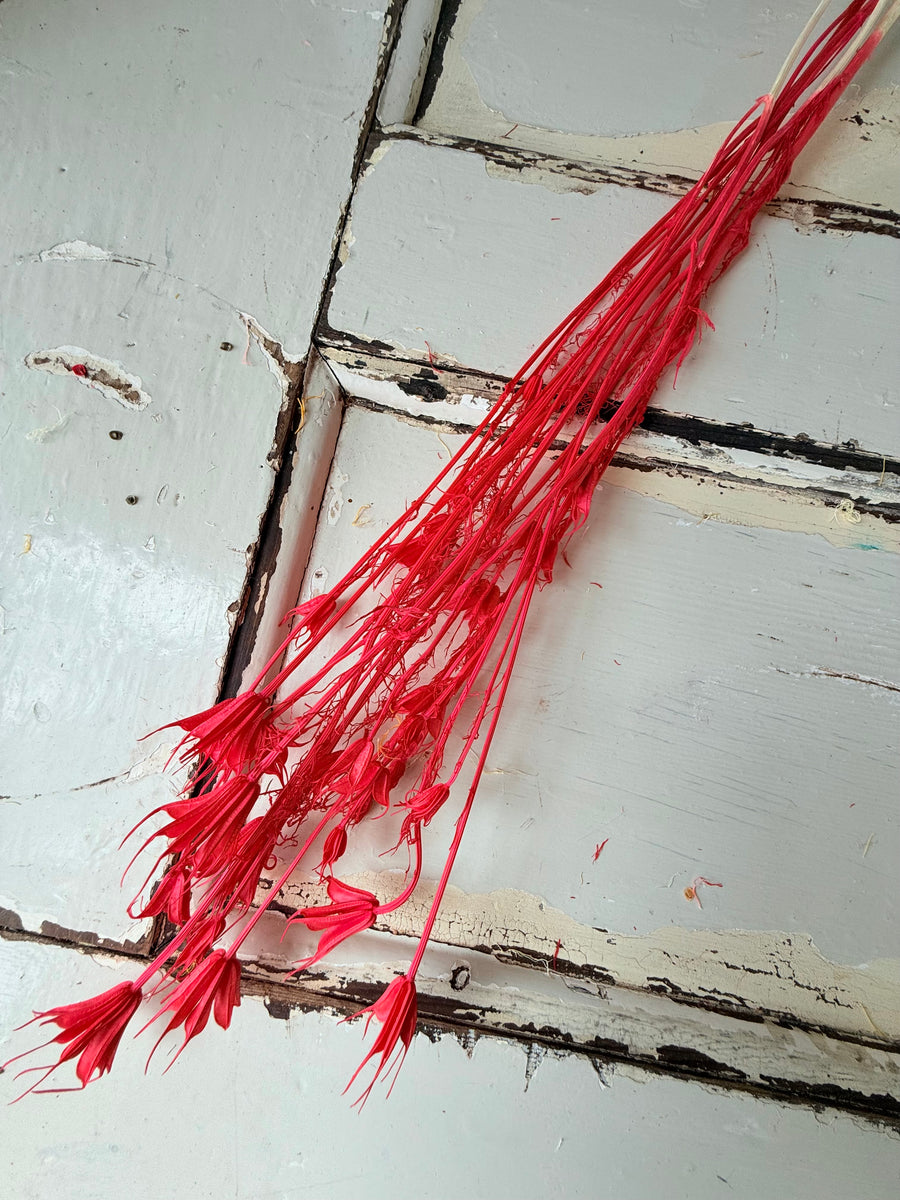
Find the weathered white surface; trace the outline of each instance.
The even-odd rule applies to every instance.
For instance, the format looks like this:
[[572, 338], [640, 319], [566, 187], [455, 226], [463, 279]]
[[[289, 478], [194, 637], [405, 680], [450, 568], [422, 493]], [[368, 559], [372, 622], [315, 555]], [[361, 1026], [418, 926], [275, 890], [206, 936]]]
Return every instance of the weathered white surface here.
[[[900, 1097], [900, 960], [881, 959], [854, 966], [828, 961], [804, 934], [686, 928], [674, 923], [645, 934], [591, 926], [548, 904], [542, 895], [508, 888], [478, 895], [450, 885], [434, 928], [430, 952], [439, 946], [472, 964], [473, 979], [483, 990], [460, 996], [434, 985], [442, 977], [426, 956], [420, 987], [426, 992], [488, 1008], [478, 1027], [553, 1029], [587, 1046], [597, 1031], [626, 1043], [632, 1051], [667, 1042], [696, 1049], [747, 1074], [748, 1061], [759, 1077], [788, 1074], [788, 1060], [800, 1048], [798, 1077], [812, 1083], [825, 1082], [832, 1061], [845, 1072], [848, 1059], [870, 1092]], [[423, 927], [434, 895], [434, 882], [428, 882], [396, 913], [378, 918], [376, 929], [410, 941], [391, 943], [358, 938], [328, 963], [338, 976], [367, 971], [386, 981], [384, 961], [404, 962]], [[291, 965], [313, 953], [318, 938], [301, 927], [284, 928], [280, 917], [252, 942], [252, 956], [279, 978]], [[341, 878], [388, 901], [403, 889], [403, 876], [398, 870], [351, 871], [349, 862], [360, 857], [359, 849], [342, 863]], [[328, 904], [324, 884], [295, 879], [283, 888], [278, 904], [289, 908]], [[797, 1027], [788, 1039], [773, 1033], [773, 1026], [743, 1021], [748, 1012]], [[818, 1062], [798, 1029], [829, 1031], [835, 1039], [814, 1044], [821, 1054]], [[334, 985], [318, 968], [305, 984], [319, 990]], [[841, 1038], [863, 1039], [869, 1047], [888, 1047], [866, 1053]], [[663, 1009], [658, 996], [675, 997], [676, 1004]], [[705, 904], [712, 892], [700, 885]]]
[[[626, 6], [613, 0], [463, 0], [443, 61], [440, 79], [421, 124], [425, 129], [526, 148], [574, 159], [691, 176], [700, 175], [732, 122], [771, 87], [782, 62], [816, 6], [816, 2], [762, 4], [736, 0], [675, 4], [654, 0], [632, 0]], [[897, 119], [900, 114], [900, 37], [893, 33], [853, 82], [810, 148], [799, 158], [786, 193], [897, 209], [900, 205], [900, 179], [895, 168]]]
[[[505, 712], [453, 880], [465, 893], [510, 888], [538, 896], [582, 925], [642, 937], [669, 949], [670, 930], [747, 931], [746, 963], [776, 931], [809, 936], [824, 957], [853, 965], [896, 956], [896, 904], [890, 881], [900, 848], [893, 753], [900, 697], [900, 623], [897, 618], [897, 557], [867, 542], [839, 550], [813, 534], [730, 524], [729, 506], [742, 504], [741, 489], [721, 491], [716, 511], [699, 518], [665, 499], [665, 477], [657, 476], [651, 496], [642, 496], [644, 473], [623, 471], [597, 496], [587, 528], [569, 547], [570, 562], [535, 600]], [[321, 522], [304, 594], [332, 584], [435, 472], [456, 438], [353, 408], [347, 413], [332, 475], [335, 520]], [[429, 829], [428, 873], [436, 875], [454, 815], [447, 806]], [[771, 982], [761, 975], [735, 973], [733, 990], [763, 1006]], [[702, 910], [682, 895], [695, 875], [725, 884], [701, 892]], [[384, 869], [367, 842], [357, 869]], [[392, 831], [377, 823], [378, 850], [393, 844]], [[390, 445], [391, 465], [370, 450], [380, 440]], [[365, 503], [367, 524], [352, 522]], [[598, 863], [593, 849], [610, 837]], [[506, 927], [519, 930], [521, 922], [511, 913]]]
[[76, 240], [147, 261], [253, 315], [264, 327], [302, 353], [327, 270], [340, 207], [347, 195], [360, 124], [370, 96], [386, 5], [376, 2], [358, 10], [331, 0], [286, 5], [172, 0], [124, 9], [116, 0], [73, 0], [65, 5], [6, 0], [2, 17], [3, 177], [0, 187], [1, 262]]
[[[384, 144], [358, 187], [327, 319], [335, 331], [394, 346], [398, 354], [453, 364], [509, 377], [550, 330], [599, 281], [625, 251], [673, 202], [665, 196], [615, 185], [592, 185], [543, 174], [500, 173], [477, 154], [402, 141]], [[674, 394], [670, 370], [654, 401], [657, 407], [725, 423], [749, 423], [759, 429], [836, 444], [854, 439], [861, 447], [892, 455], [900, 449], [897, 385], [900, 357], [893, 317], [900, 299], [900, 241], [862, 234], [800, 233], [787, 220], [763, 216], [757, 222], [752, 245], [710, 292], [706, 308], [715, 324], [683, 364]]]
[[[694, 444], [683, 439], [638, 428], [629, 437], [616, 458], [620, 464], [645, 468], [639, 476], [630, 472], [627, 487], [648, 496], [658, 496], [705, 520], [712, 514], [729, 523], [815, 533], [841, 548], [870, 542], [887, 551], [900, 551], [900, 525], [878, 516], [900, 504], [900, 477], [890, 472], [841, 469], [798, 459], [788, 459], [710, 443]], [[359, 401], [415, 418], [445, 432], [473, 427], [483, 420], [501, 385], [468, 373], [397, 364], [355, 351], [329, 349], [328, 362], [346, 392]], [[441, 399], [416, 394], [416, 388], [426, 388], [434, 383], [445, 393]], [[721, 503], [722, 491], [732, 493], [727, 507]], [[619, 467], [612, 466], [608, 478], [615, 481]]]
[[[382, 29], [382, 8], [353, 11], [334, 5], [159, 4], [124, 8], [112, 3], [31, 4], [13, 0], [2, 7], [0, 236], [2, 527], [4, 575], [0, 600], [2, 694], [0, 835], [4, 846], [0, 904], [31, 930], [49, 924], [112, 939], [134, 938], [141, 929], [126, 917], [118, 880], [128, 856], [116, 852], [124, 832], [169, 794], [159, 773], [171, 735], [137, 740], [164, 722], [212, 703], [253, 545], [274, 478], [268, 461], [285, 384], [261, 345], [260, 326], [305, 352], [350, 176], [360, 125], [371, 92]], [[82, 379], [68, 369], [80, 361], [89, 372]]]
[[[610, 937], [603, 931], [578, 927], [563, 914], [524, 894], [468, 895], [451, 886], [417, 978], [420, 1015], [507, 1036], [539, 1036], [584, 1053], [626, 1055], [636, 1065], [664, 1064], [697, 1069], [709, 1079], [771, 1089], [776, 1080], [783, 1091], [808, 1098], [830, 1093], [833, 1101], [857, 1106], [868, 1101], [876, 1108], [900, 1102], [900, 1056], [896, 1053], [897, 974], [831, 967], [809, 945], [793, 951], [784, 937], [758, 954], [741, 932], [721, 936], [672, 930], [668, 943], [635, 937]], [[342, 944], [327, 961], [299, 978], [305, 995], [344, 1001], [382, 989], [408, 963], [433, 890], [423, 886], [409, 906], [377, 922], [376, 929]], [[244, 945], [248, 973], [276, 985], [296, 962], [313, 952], [318, 938], [297, 923], [286, 927], [283, 916], [270, 911]], [[745, 968], [729, 960], [734, 951], [752, 973], [766, 974], [789, 998], [786, 1006], [750, 1011], [733, 991], [736, 972]], [[346, 880], [381, 897], [394, 896], [401, 885], [399, 873], [341, 874]], [[320, 904], [325, 893], [322, 886], [289, 884], [278, 901], [285, 904]], [[783, 1009], [802, 1008], [805, 989], [812, 1027], [804, 1028]], [[828, 1030], [821, 1025], [824, 996], [840, 1001], [827, 1007]], [[616, 972], [623, 978], [623, 986], [610, 982]]]
[[[303, 355], [347, 192], [361, 114], [371, 90], [385, 7], [328, 2], [122, 6], [105, 1], [7, 0], [1, 5], [4, 174], [0, 183], [0, 309], [4, 313], [1, 442], [5, 545], [0, 638], [3, 677], [2, 896], [30, 929], [74, 928], [80, 937], [134, 938], [118, 889], [120, 833], [167, 794], [158, 773], [167, 738], [136, 741], [151, 726], [211, 699], [272, 473], [266, 461], [286, 387], [270, 339]], [[672, 472], [614, 474], [571, 574], [542, 598], [532, 645], [487, 784], [424, 975], [441, 983], [459, 957], [473, 964], [470, 998], [486, 1002], [484, 1025], [548, 1023], [590, 1041], [591, 1028], [664, 1065], [660, 1042], [717, 1055], [755, 1082], [767, 1075], [895, 1095], [896, 1063], [878, 1044], [896, 1026], [896, 972], [890, 910], [896, 829], [891, 798], [888, 637], [871, 623], [886, 594], [897, 535], [868, 513], [858, 524], [823, 507], [815, 488], [841, 484], [794, 466], [790, 494], [748, 460], [720, 455], [704, 480]], [[248, 997], [227, 1037], [213, 1027], [166, 1077], [141, 1075], [142, 1049], [126, 1038], [115, 1075], [80, 1096], [41, 1096], [3, 1112], [7, 1191], [21, 1197], [297, 1196], [487, 1197], [717, 1195], [893, 1198], [900, 1167], [895, 1139], [874, 1127], [622, 1069], [598, 1079], [584, 1059], [559, 1060], [502, 1043], [417, 1040], [389, 1106], [376, 1097], [360, 1122], [339, 1093], [366, 1046], [360, 1030], [314, 1014], [276, 1021]], [[364, 203], [343, 249], [381, 263], [347, 311], [397, 314], [396, 295], [410, 291], [397, 344], [492, 369], [517, 366], [529, 343], [597, 278], [597, 204], [623, 229], [610, 258], [668, 202], [629, 189], [624, 201], [546, 190], [582, 184], [535, 172], [510, 180], [472, 157], [474, 190], [443, 177], [449, 154], [397, 175], [366, 223]], [[841, 247], [836, 283], [859, 324], [843, 341], [807, 246], [785, 254], [803, 309], [818, 294], [824, 307], [785, 342], [786, 304], [773, 350], [791, 355], [790, 388], [754, 370], [748, 413], [722, 403], [720, 420], [771, 419], [772, 428], [891, 446], [892, 397], [866, 395], [896, 377], [880, 312], [894, 247], [819, 236], [795, 241]], [[438, 436], [380, 417], [355, 415], [325, 508], [309, 587], [323, 585], [447, 457]], [[107, 988], [125, 968], [40, 944], [2, 944], [0, 1033], [45, 1006]], [[641, 991], [662, 975], [695, 995], [739, 981], [737, 998], [870, 1039], [865, 1047], [807, 1031], [749, 1024]], [[353, 946], [361, 978], [385, 978], [422, 916], [414, 904], [407, 924]], [[312, 490], [291, 492], [281, 515], [301, 540], [335, 412], [298, 450]], [[584, 982], [509, 964], [555, 952], [561, 964], [614, 970], [627, 986], [569, 993]], [[381, 107], [385, 121], [404, 118], [422, 57], [407, 40]], [[125, 389], [60, 371], [27, 369], [28, 354], [80, 354]], [[823, 378], [861, 414], [846, 426], [820, 405]], [[760, 323], [766, 258], [746, 275], [747, 315]], [[280, 608], [300, 562], [280, 557], [268, 601]], [[694, 871], [726, 883], [704, 893], [702, 913], [681, 897]], [[425, 44], [429, 5], [412, 0], [408, 27]], [[858, 157], [846, 167], [867, 204], [875, 194]], [[373, 844], [354, 860], [360, 870], [384, 871]], [[852, 379], [834, 347], [863, 348]], [[844, 146], [878, 131], [843, 122]], [[847, 496], [885, 496], [888, 489], [866, 479]], [[752, 356], [776, 328], [751, 330]], [[34, 1043], [35, 1029], [16, 1035], [10, 1054]], [[469, 949], [478, 938], [499, 948], [496, 959]], [[280, 613], [264, 613], [262, 645]], [[732, 349], [749, 336], [735, 320]]]
[[[340, 1091], [367, 1047], [359, 1025], [339, 1025], [331, 1015], [292, 1013], [288, 1020], [272, 1020], [260, 999], [245, 998], [227, 1035], [215, 1028], [190, 1047], [166, 1077], [162, 1052], [146, 1078], [141, 1069], [150, 1041], [123, 1039], [115, 1076], [78, 1095], [35, 1096], [3, 1112], [6, 1187], [21, 1200], [76, 1197], [154, 1199], [164, 1195], [252, 1200], [309, 1195], [354, 1200], [361, 1196], [432, 1200], [464, 1195], [477, 1200], [542, 1200], [551, 1195], [607, 1200], [646, 1200], [648, 1196], [740, 1197], [750, 1200], [764, 1194], [831, 1200], [862, 1194], [868, 1200], [893, 1200], [900, 1163], [898, 1139], [845, 1116], [776, 1105], [738, 1092], [718, 1091], [632, 1069], [604, 1067], [599, 1075], [588, 1061], [481, 1038], [468, 1052], [452, 1037], [416, 1038], [389, 1102], [376, 1092], [359, 1118]], [[5, 943], [0, 949], [3, 959], [0, 1024], [5, 1029], [29, 1016], [23, 995], [64, 1003], [127, 977], [128, 967], [44, 946]], [[11, 1053], [28, 1047], [33, 1029], [6, 1043]], [[6, 1096], [16, 1095], [11, 1070], [3, 1080]]]
[[[2, 792], [0, 820], [5, 851], [0, 902], [32, 929], [46, 921], [107, 936], [133, 936], [136, 928], [123, 914], [118, 880], [127, 859], [115, 850], [132, 823], [169, 793], [160, 773], [171, 734], [138, 741], [158, 725], [213, 701], [235, 602], [240, 598], [250, 550], [273, 480], [266, 458], [283, 398], [257, 348], [245, 367], [239, 350], [221, 351], [220, 341], [242, 342], [240, 319], [201, 292], [175, 298], [171, 284], [151, 283], [134, 291], [141, 277], [135, 267], [114, 262], [25, 262], [5, 272], [14, 319], [6, 323], [3, 348], [6, 381], [2, 446], [3, 604]], [[26, 353], [54, 342], [88, 341], [141, 378], [152, 401], [129, 411], [76, 376], [28, 370]], [[131, 320], [116, 316], [128, 304]]]

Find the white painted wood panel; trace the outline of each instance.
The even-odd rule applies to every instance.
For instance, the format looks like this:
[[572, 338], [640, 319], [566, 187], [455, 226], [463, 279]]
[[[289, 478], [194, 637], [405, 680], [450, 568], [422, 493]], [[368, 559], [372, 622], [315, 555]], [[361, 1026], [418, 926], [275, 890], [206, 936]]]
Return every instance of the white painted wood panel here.
[[[305, 353], [376, 71], [385, 4], [127, 4], [5, 0], [0, 255], [3, 564], [0, 621], [3, 720], [0, 901], [33, 936], [134, 941], [143, 930], [122, 915], [120, 834], [166, 795], [164, 738], [136, 741], [149, 727], [211, 701], [272, 478], [268, 457], [288, 382], [267, 347]], [[797, 466], [733, 455], [703, 455], [670, 443], [666, 470], [612, 472], [567, 571], [538, 600], [503, 731], [423, 973], [425, 999], [456, 1021], [525, 1037], [536, 1025], [589, 1050], [606, 1039], [635, 1061], [677, 1072], [677, 1054], [711, 1054], [748, 1087], [819, 1083], [835, 1103], [896, 1098], [899, 1024], [893, 869], [899, 844], [891, 757], [897, 713], [896, 531], [871, 509], [894, 485]], [[288, 1007], [282, 990], [266, 1004], [248, 994], [227, 1036], [212, 1028], [167, 1075], [142, 1076], [141, 1044], [124, 1039], [115, 1074], [79, 1096], [40, 1096], [5, 1112], [6, 1177], [15, 1196], [281, 1196], [653, 1196], [894, 1196], [900, 1168], [896, 1140], [875, 1125], [646, 1072], [472, 1036], [418, 1036], [389, 1105], [376, 1095], [360, 1122], [339, 1092], [366, 1049], [361, 1028]], [[396, 355], [508, 372], [669, 199], [545, 173], [515, 172], [457, 152], [393, 145], [368, 169], [345, 241], [333, 310], [339, 330], [381, 342], [387, 376]], [[891, 239], [797, 233], [782, 216], [752, 248], [672, 409], [886, 451], [896, 448], [896, 360], [883, 313], [896, 300]], [[454, 437], [355, 409], [348, 415], [305, 588], [321, 590], [445, 462]], [[132, 963], [8, 937], [0, 943], [0, 1037], [37, 1007], [82, 998], [135, 971]], [[347, 996], [402, 968], [429, 897], [427, 880], [405, 916], [363, 938], [310, 990]], [[285, 540], [271, 576], [258, 653], [297, 580], [315, 498], [299, 489], [280, 508]], [[306, 377], [310, 423], [294, 457], [298, 478], [319, 478], [337, 423], [334, 384], [319, 367]], [[407, 118], [433, 16], [425, 0], [408, 4], [408, 36], [381, 110], [384, 121]], [[833, 182], [850, 176], [873, 204], [884, 131], [844, 120], [837, 149], [874, 138]], [[249, 992], [272, 991], [267, 970], [295, 946], [275, 915], [255, 931]], [[379, 890], [391, 887], [384, 827], [346, 863]], [[502, 28], [468, 56], [506, 72]], [[519, 142], [558, 153], [573, 137], [534, 127]], [[692, 907], [681, 891], [696, 873], [724, 882]], [[787, 1021], [791, 1029], [728, 1015], [742, 1005]], [[502, 136], [470, 111], [462, 136]], [[450, 970], [469, 963], [472, 983], [459, 1000]], [[484, 3], [486, 21], [536, 10]], [[11, 1054], [34, 1044], [33, 1028], [5, 1041]], [[867, 509], [840, 517], [837, 492]], [[757, 27], [767, 64], [778, 39]], [[549, 93], [533, 87], [520, 93], [540, 108]], [[562, 45], [573, 29], [554, 5]], [[64, 369], [84, 359], [92, 379]]]
[[[399, 140], [382, 144], [357, 189], [327, 316], [334, 341], [343, 335], [384, 346], [395, 355], [509, 377], [564, 315], [602, 278], [634, 240], [666, 211], [670, 198], [638, 189], [574, 181], [545, 172], [502, 169], [475, 153]], [[660, 409], [833, 444], [855, 441], [862, 448], [895, 455], [900, 447], [896, 384], [900, 373], [900, 348], [894, 330], [900, 280], [900, 241], [882, 236], [798, 231], [785, 218], [760, 217], [750, 246], [710, 292], [706, 307], [715, 325], [683, 364], [674, 393], [670, 370], [653, 403]]]
[[[535, 601], [506, 708], [452, 882], [457, 889], [439, 938], [474, 948], [502, 940], [550, 959], [557, 937], [570, 947], [575, 964], [600, 966], [628, 986], [645, 987], [662, 976], [684, 992], [720, 998], [876, 1039], [900, 1035], [894, 868], [900, 849], [894, 750], [900, 695], [897, 555], [864, 535], [840, 548], [803, 528], [809, 501], [788, 491], [763, 518], [747, 504], [747, 488], [710, 483], [704, 514], [691, 498], [702, 482], [672, 473], [616, 470], [597, 496], [588, 526], [569, 548], [570, 561]], [[457, 440], [399, 419], [351, 408], [345, 420], [303, 596], [328, 588], [421, 489]], [[380, 873], [393, 865], [377, 855], [396, 839], [384, 821], [362, 836], [345, 869]], [[447, 807], [429, 826], [426, 877], [436, 878], [454, 815]], [[701, 889], [702, 910], [682, 892], [699, 875], [725, 886]], [[425, 911], [418, 905], [407, 930], [413, 934]], [[592, 852], [607, 836], [610, 840], [596, 863]]]
[[[688, 3], [636, 0], [624, 5], [608, 0], [462, 0], [446, 47], [442, 50], [436, 87], [425, 95], [419, 127], [583, 161], [680, 176], [698, 176], [732, 123], [770, 86], [791, 46], [816, 6], [815, 0], [798, 3], [748, 3], [744, 0]], [[861, 71], [823, 127], [821, 138], [799, 158], [785, 193], [897, 210], [900, 205], [900, 179], [895, 167], [900, 75], [900, 40], [895, 31]]]
[[128, 920], [118, 878], [127, 858], [116, 849], [125, 831], [169, 794], [160, 772], [172, 735], [138, 741], [158, 725], [213, 702], [252, 552], [273, 482], [270, 452], [288, 381], [265, 347], [268, 327], [301, 354], [306, 350], [377, 68], [384, 9], [351, 10], [335, 4], [266, 5], [220, 4], [11, 3], [2, 10], [0, 234], [0, 331], [3, 579], [0, 594], [0, 655], [3, 665], [0, 827], [5, 851], [0, 900], [10, 922], [36, 931], [63, 927], [86, 939], [135, 940], [145, 927]]
[[[374, 1092], [361, 1118], [351, 1113], [340, 1091], [366, 1047], [360, 1025], [339, 1025], [332, 1014], [295, 1011], [273, 1020], [259, 998], [245, 997], [227, 1034], [215, 1027], [189, 1048], [167, 1076], [162, 1075], [166, 1050], [144, 1076], [145, 1043], [123, 1038], [114, 1075], [77, 1095], [36, 1096], [3, 1112], [6, 1187], [21, 1200], [82, 1198], [156, 1200], [161, 1196], [256, 1200], [310, 1195], [338, 1200], [439, 1200], [464, 1195], [477, 1200], [543, 1200], [552, 1195], [599, 1200], [644, 1200], [652, 1196], [688, 1196], [701, 1200], [776, 1194], [803, 1200], [893, 1199], [900, 1165], [900, 1145], [892, 1135], [849, 1116], [780, 1105], [738, 1092], [714, 1089], [625, 1067], [593, 1068], [586, 1058], [562, 1057], [484, 1038], [466, 1050], [452, 1035], [417, 1035], [389, 1102]], [[49, 994], [63, 1002], [129, 977], [130, 965], [40, 945], [6, 942], [1, 947], [0, 1024], [4, 1030], [30, 1016], [24, 996]], [[3, 1054], [24, 1048], [31, 1030], [4, 1041]], [[4, 1099], [16, 1094], [11, 1070], [3, 1079]]]
[[386, 5], [376, 2], [358, 10], [331, 0], [290, 4], [166, 0], [149, 6], [112, 0], [72, 0], [65, 4], [7, 0], [2, 25], [4, 174], [0, 186], [2, 228], [9, 239], [0, 258], [3, 263], [78, 238], [118, 255], [140, 258], [252, 315], [278, 339], [302, 354], [329, 263], [331, 243], [349, 187], [359, 130], [371, 94]]
[[[201, 293], [176, 298], [173, 285], [143, 285], [137, 268], [115, 262], [23, 262], [10, 282], [16, 321], [6, 323], [3, 347], [7, 376], [3, 438], [3, 614], [2, 827], [5, 852], [1, 903], [32, 929], [45, 921], [110, 937], [134, 937], [139, 927], [126, 918], [118, 880], [127, 859], [115, 851], [127, 829], [169, 793], [161, 773], [172, 734], [139, 741], [159, 725], [213, 701], [228, 637], [273, 476], [267, 460], [283, 395], [257, 345], [245, 367], [239, 349], [220, 351], [223, 339], [238, 348], [246, 331], [238, 318]], [[127, 366], [141, 381], [149, 402], [141, 409], [117, 402], [68, 371], [60, 375], [26, 367], [26, 355], [69, 344]], [[127, 304], [133, 317], [128, 323], [116, 316]]]

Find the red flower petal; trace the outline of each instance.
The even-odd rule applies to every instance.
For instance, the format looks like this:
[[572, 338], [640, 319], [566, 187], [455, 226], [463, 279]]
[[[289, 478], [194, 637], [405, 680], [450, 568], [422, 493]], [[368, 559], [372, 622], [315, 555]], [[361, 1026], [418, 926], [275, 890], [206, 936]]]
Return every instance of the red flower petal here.
[[348, 1091], [365, 1066], [373, 1057], [380, 1056], [373, 1078], [354, 1104], [362, 1107], [378, 1079], [386, 1072], [393, 1069], [395, 1074], [388, 1088], [389, 1096], [416, 1029], [417, 1005], [415, 983], [405, 975], [394, 979], [379, 999], [374, 1004], [346, 1020], [353, 1020], [360, 1016], [366, 1015], [366, 1033], [373, 1017], [382, 1025], [372, 1047], [343, 1091]]
[[[77, 1058], [76, 1073], [82, 1088], [94, 1078], [109, 1072], [123, 1032], [142, 999], [141, 989], [131, 982], [119, 984], [98, 996], [72, 1004], [36, 1013], [34, 1020], [44, 1024], [56, 1024], [61, 1032], [44, 1045], [58, 1043], [64, 1046], [56, 1063], [48, 1068], [29, 1068], [21, 1074], [36, 1070], [44, 1072], [38, 1081], [22, 1095], [39, 1090], [39, 1084], [65, 1062]], [[21, 1054], [3, 1064], [3, 1069], [26, 1055]]]
[[328, 906], [309, 907], [299, 910], [289, 922], [302, 921], [312, 932], [324, 931], [315, 954], [299, 963], [290, 974], [306, 969], [326, 955], [341, 942], [356, 933], [369, 928], [374, 924], [378, 902], [375, 896], [368, 892], [351, 886], [332, 876], [327, 885], [328, 894], [333, 903]]
[[172, 1017], [151, 1052], [151, 1057], [165, 1036], [180, 1026], [184, 1028], [185, 1037], [166, 1070], [175, 1062], [190, 1040], [204, 1030], [211, 1014], [222, 1029], [229, 1026], [233, 1009], [240, 1004], [240, 964], [231, 953], [219, 948], [201, 962], [175, 986], [151, 1021], [170, 1013]]

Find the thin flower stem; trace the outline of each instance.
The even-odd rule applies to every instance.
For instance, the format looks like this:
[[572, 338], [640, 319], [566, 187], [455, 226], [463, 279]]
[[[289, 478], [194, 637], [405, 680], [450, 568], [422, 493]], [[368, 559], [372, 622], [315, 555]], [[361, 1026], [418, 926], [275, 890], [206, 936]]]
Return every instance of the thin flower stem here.
[[273, 902], [282, 888], [297, 868], [316, 839], [325, 827], [334, 817], [334, 813], [328, 812], [321, 820], [270, 890], [265, 900], [258, 905], [253, 915], [230, 946], [230, 952], [234, 955]]

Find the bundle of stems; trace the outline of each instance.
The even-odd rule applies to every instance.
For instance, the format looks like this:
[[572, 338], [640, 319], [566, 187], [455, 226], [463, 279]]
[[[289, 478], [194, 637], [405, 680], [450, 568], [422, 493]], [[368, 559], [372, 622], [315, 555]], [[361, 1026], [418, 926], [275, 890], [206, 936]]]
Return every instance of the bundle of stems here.
[[[240, 947], [300, 864], [313, 863], [327, 884], [329, 904], [298, 909], [290, 919], [321, 935], [316, 951], [293, 968], [301, 971], [408, 900], [420, 880], [424, 831], [440, 808], [463, 798], [445, 863], [413, 960], [364, 1014], [381, 1028], [353, 1080], [376, 1059], [362, 1102], [379, 1076], [399, 1068], [417, 1024], [415, 979], [458, 851], [501, 712], [534, 591], [548, 582], [568, 538], [584, 522], [598, 481], [623, 439], [641, 418], [664, 370], [682, 361], [709, 319], [700, 307], [704, 293], [748, 242], [751, 220], [785, 182], [794, 160], [897, 13], [898, 3], [855, 0], [815, 39], [821, 4], [768, 95], [761, 97], [734, 128], [699, 182], [654, 225], [528, 359], [482, 422], [435, 480], [335, 586], [288, 613], [289, 631], [268, 664], [246, 692], [177, 723], [184, 735], [175, 753], [190, 772], [182, 794], [145, 817], [165, 816], [140, 849], [160, 847], [130, 914], [136, 918], [164, 914], [177, 931], [136, 979], [87, 1001], [39, 1012], [34, 1019], [57, 1027], [58, 1062], [42, 1068], [32, 1091], [63, 1063], [74, 1060], [80, 1086], [109, 1070], [121, 1036], [145, 996], [154, 996], [161, 1037], [180, 1029], [178, 1053], [210, 1020], [226, 1028], [240, 999]], [[396, 812], [400, 846], [408, 850], [407, 885], [385, 903], [333, 874], [356, 827], [366, 819]], [[259, 881], [280, 863], [279, 878], [260, 900]], [[164, 860], [167, 868], [147, 899], [141, 898]]]

